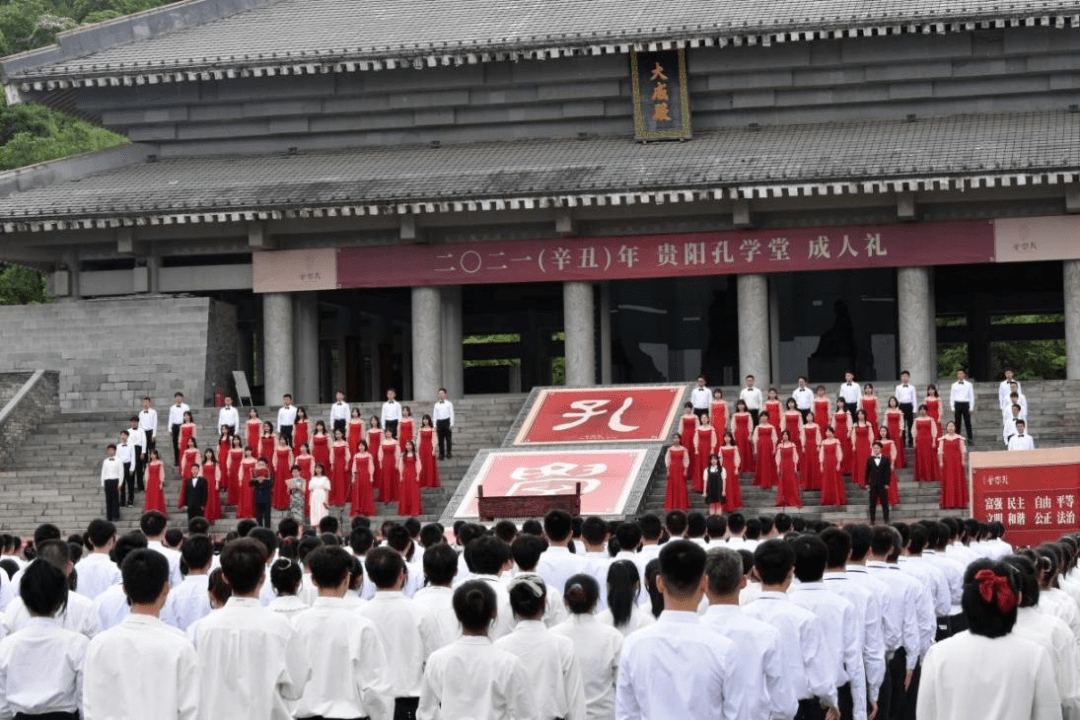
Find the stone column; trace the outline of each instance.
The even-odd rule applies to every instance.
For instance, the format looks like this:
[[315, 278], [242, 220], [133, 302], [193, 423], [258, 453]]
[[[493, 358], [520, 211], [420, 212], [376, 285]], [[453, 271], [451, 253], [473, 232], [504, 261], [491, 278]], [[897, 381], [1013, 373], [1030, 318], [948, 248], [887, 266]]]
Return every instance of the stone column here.
[[412, 368], [411, 399], [423, 403], [433, 402], [441, 382], [443, 355], [442, 328], [442, 304], [440, 290], [436, 287], [413, 287], [412, 292]]
[[1080, 379], [1080, 260], [1067, 260], [1063, 262], [1064, 286], [1065, 341], [1067, 364], [1067, 380]]
[[293, 294], [294, 326], [294, 351], [295, 383], [294, 400], [297, 405], [315, 404], [321, 401], [320, 392], [319, 331], [319, 310], [317, 292], [299, 292]]
[[294, 393], [293, 324], [293, 301], [290, 293], [263, 293], [263, 337], [264, 405], [276, 406], [280, 404], [285, 393]]
[[612, 352], [610, 298], [610, 283], [605, 282], [600, 284], [599, 303], [600, 367], [601, 384], [607, 385], [612, 383]]
[[767, 276], [759, 274], [739, 275], [737, 281], [739, 358], [739, 378], [735, 379], [740, 386], [744, 377], [749, 374], [755, 376], [756, 386], [765, 389], [771, 384], [770, 363], [770, 332], [769, 327], [770, 307]]
[[566, 374], [566, 386], [587, 386], [595, 384], [595, 333], [593, 287], [591, 283], [577, 282], [565, 282], [564, 287], [564, 318]]
[[936, 373], [932, 363], [932, 346], [935, 340], [935, 329], [932, 322], [932, 287], [928, 268], [922, 267], [897, 268], [897, 283], [898, 335], [900, 370], [909, 370], [912, 383], [919, 387], [936, 381]]
[[442, 332], [443, 350], [441, 383], [451, 398], [459, 398], [464, 394], [463, 351], [462, 343], [463, 337], [462, 290], [460, 286], [443, 286], [441, 290], [442, 312]]

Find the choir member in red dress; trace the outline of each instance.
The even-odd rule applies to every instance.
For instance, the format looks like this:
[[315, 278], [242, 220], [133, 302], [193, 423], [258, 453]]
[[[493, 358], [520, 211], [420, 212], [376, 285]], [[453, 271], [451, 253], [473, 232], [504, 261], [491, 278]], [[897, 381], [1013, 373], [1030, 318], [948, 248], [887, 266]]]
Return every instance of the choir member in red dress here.
[[853, 454], [851, 469], [852, 480], [862, 488], [866, 487], [865, 471], [866, 463], [870, 456], [873, 439], [873, 430], [868, 422], [867, 413], [863, 408], [859, 408], [856, 413], [854, 426], [851, 431], [851, 443]]
[[801, 469], [802, 487], [807, 490], [821, 490], [821, 477], [819, 456], [820, 434], [821, 429], [814, 420], [813, 413], [808, 411], [805, 416], [805, 423], [803, 427], [804, 441]]
[[[896, 458], [898, 454], [902, 454], [903, 450], [902, 446], [893, 440], [893, 435], [891, 430], [887, 425], [883, 425], [879, 430], [883, 456], [890, 459], [891, 474], [888, 492], [888, 500], [891, 507], [899, 504], [898, 482]], [[902, 434], [896, 436], [902, 438]]]
[[354, 456], [358, 452], [359, 443], [366, 438], [366, 427], [365, 422], [362, 418], [360, 408], [355, 406], [351, 411], [351, 417], [347, 424], [347, 437], [350, 456]]
[[419, 477], [421, 470], [421, 462], [417, 454], [415, 443], [409, 439], [398, 461], [398, 475], [400, 479], [400, 484], [398, 502], [398, 515], [404, 517], [413, 517], [423, 514], [419, 484]]
[[815, 397], [812, 404], [814, 416], [814, 420], [821, 430], [829, 426], [831, 402], [824, 385], [818, 385], [815, 391]]
[[276, 436], [274, 432], [273, 425], [270, 421], [264, 421], [263, 423], [256, 454], [258, 458], [266, 458], [268, 466], [272, 468], [274, 461], [274, 456], [275, 450], [278, 444]]
[[253, 453], [260, 447], [259, 440], [262, 430], [262, 422], [256, 409], [253, 406], [249, 411], [249, 417], [245, 424], [246, 432], [246, 446], [250, 446], [253, 450]]
[[242, 440], [239, 435], [233, 435], [231, 439], [231, 445], [229, 451], [228, 471], [226, 480], [227, 490], [226, 504], [230, 506], [236, 506], [239, 498], [240, 465], [244, 457], [244, 448]]
[[293, 464], [293, 454], [287, 438], [283, 435], [278, 437], [278, 443], [272, 456], [273, 468], [273, 481], [272, 508], [282, 511], [289, 509], [289, 492], [287, 486]]
[[799, 451], [801, 456], [803, 449], [803, 434], [802, 430], [803, 422], [802, 413], [797, 409], [795, 398], [788, 398], [786, 402], [786, 408], [782, 417], [782, 430], [786, 430]]
[[942, 478], [940, 508], [945, 509], [958, 509], [967, 508], [968, 502], [966, 467], [966, 440], [956, 433], [956, 424], [950, 420], [945, 426], [945, 434], [939, 443], [938, 456]]
[[334, 429], [334, 440], [331, 450], [330, 478], [331, 486], [328, 503], [332, 506], [342, 506], [347, 503], [348, 495], [348, 472], [351, 456], [345, 434], [341, 429]]
[[692, 404], [688, 402], [684, 404], [684, 413], [680, 419], [680, 436], [684, 438], [683, 442], [690, 455], [688, 477], [692, 478], [696, 472], [697, 468], [697, 464], [696, 455], [694, 451], [694, 443], [696, 436], [696, 432], [699, 421], [697, 416], [694, 412]]
[[775, 462], [778, 469], [778, 479], [776, 507], [802, 507], [799, 489], [800, 480], [798, 472], [799, 456], [798, 448], [792, 440], [789, 432], [785, 429], [781, 434], [779, 443], [775, 453]]
[[718, 438], [722, 438], [729, 425], [729, 408], [728, 404], [724, 399], [723, 392], [720, 388], [713, 389], [713, 399], [710, 404], [710, 417]]
[[935, 384], [928, 384], [926, 392], [926, 396], [923, 401], [927, 408], [927, 415], [933, 420], [936, 432], [935, 437], [939, 437], [942, 435], [941, 414], [941, 400]]
[[932, 466], [936, 463], [936, 444], [937, 430], [933, 419], [929, 416], [927, 405], [923, 404], [918, 407], [918, 415], [913, 422], [913, 427], [915, 458], [913, 476], [916, 481], [933, 481], [935, 474]]
[[825, 429], [825, 438], [822, 442], [819, 452], [819, 456], [821, 471], [822, 485], [820, 502], [822, 506], [831, 506], [846, 505], [846, 493], [842, 471], [843, 445], [836, 437], [834, 427], [830, 426]]
[[412, 414], [410, 406], [402, 406], [401, 411], [401, 418], [399, 422], [397, 433], [400, 449], [404, 451], [406, 444], [414, 439], [414, 433], [415, 419]]
[[709, 462], [708, 457], [713, 454], [718, 446], [718, 437], [710, 422], [710, 418], [707, 413], [700, 416], [700, 423], [695, 432], [694, 439], [694, 446], [695, 458], [692, 464], [698, 476], [691, 476], [692, 491], [699, 494], [705, 493], [703, 473]]
[[223, 489], [227, 485], [229, 468], [229, 454], [232, 444], [232, 431], [231, 426], [223, 425], [220, 431], [217, 455], [220, 466], [220, 485], [219, 489]]
[[398, 458], [401, 450], [391, 429], [384, 432], [379, 454], [380, 478], [377, 486], [379, 491], [378, 502], [387, 503], [397, 500], [398, 486], [399, 479], [398, 474]]
[[771, 419], [767, 413], [762, 413], [759, 417], [759, 424], [755, 429], [753, 435], [753, 444], [756, 456], [755, 461], [756, 465], [754, 481], [754, 485], [767, 489], [777, 486], [777, 469], [775, 463], [775, 449], [778, 437], [776, 429], [771, 423]]
[[332, 439], [327, 433], [325, 424], [322, 420], [316, 421], [315, 431], [312, 437], [311, 447], [311, 451], [315, 464], [321, 465], [325, 468], [330, 468], [330, 444]]
[[734, 435], [731, 431], [726, 431], [723, 437], [723, 443], [720, 448], [719, 452], [722, 464], [725, 470], [725, 499], [722, 508], [724, 512], [733, 512], [741, 508], [742, 502], [740, 478], [738, 470], [741, 460], [741, 451], [736, 443]]
[[900, 410], [898, 401], [895, 396], [891, 396], [887, 402], [888, 404], [885, 413], [885, 426], [889, 428], [890, 437], [895, 439], [897, 454], [896, 452], [895, 462], [891, 465], [895, 469], [902, 469], [906, 467], [906, 460], [903, 443], [902, 444], [904, 420], [903, 411]]
[[356, 453], [353, 457], [351, 472], [351, 500], [350, 517], [376, 515], [374, 500], [374, 485], [375, 471], [373, 457], [369, 451], [366, 441], [361, 440]]
[[703, 472], [705, 491], [705, 500], [708, 506], [710, 515], [718, 515], [723, 513], [723, 505], [726, 500], [726, 490], [727, 480], [726, 473], [719, 455], [713, 454], [708, 458], [708, 463]]
[[207, 448], [203, 455], [202, 473], [207, 482], [207, 499], [203, 514], [211, 524], [222, 517], [222, 510], [220, 500], [221, 467], [217, 460], [213, 449]]
[[762, 413], [768, 416], [771, 424], [775, 429], [779, 430], [781, 422], [782, 405], [776, 388], [768, 388], [767, 399], [763, 402], [762, 409]]
[[258, 462], [254, 455], [254, 448], [250, 445], [244, 448], [244, 454], [240, 464], [238, 495], [236, 507], [236, 519], [251, 519], [255, 518], [254, 495], [254, 490], [250, 482]]
[[[197, 437], [197, 426], [190, 411], [183, 412], [183, 422], [179, 428], [178, 447], [183, 450], [189, 447], [189, 440]], [[183, 474], [184, 465], [181, 459], [180, 467]]]
[[843, 454], [841, 465], [841, 473], [850, 475], [853, 451], [851, 440], [851, 421], [852, 417], [848, 412], [847, 405], [843, 398], [838, 398], [832, 424], [837, 439], [840, 443]]
[[382, 439], [383, 435], [380, 418], [376, 415], [372, 415], [369, 420], [367, 438], [367, 444], [372, 457], [375, 469], [374, 482], [375, 489], [381, 491], [378, 496], [381, 500], [385, 491], [381, 490], [381, 465], [380, 460]]
[[292, 435], [294, 454], [298, 452], [301, 445], [308, 443], [311, 433], [311, 422], [304, 407], [298, 407], [293, 427]]
[[[189, 470], [194, 465], [198, 465], [200, 455], [196, 438], [190, 436], [182, 446], [184, 449], [181, 455], [180, 464], [180, 474], [183, 479], [189, 477]], [[185, 489], [183, 485], [181, 487], [181, 494], [183, 497]]]
[[687, 489], [687, 476], [690, 466], [689, 452], [682, 444], [681, 434], [675, 433], [672, 444], [665, 454], [664, 460], [667, 471], [667, 480], [664, 507], [666, 513], [675, 510], [688, 511], [690, 504]]
[[863, 387], [863, 393], [859, 399], [859, 407], [865, 411], [866, 415], [866, 419], [871, 428], [871, 432], [875, 435], [874, 440], [879, 439], [876, 437], [880, 424], [878, 410], [878, 399], [874, 393], [873, 384], [867, 383]]
[[150, 450], [148, 457], [146, 488], [143, 513], [155, 510], [167, 516], [164, 488], [165, 479], [164, 472], [164, 465], [157, 450]]
[[305, 517], [310, 517], [310, 493], [309, 484], [314, 474], [315, 461], [313, 456], [307, 443], [303, 443], [298, 446], [298, 452], [294, 457], [294, 464], [300, 468], [301, 477], [304, 479], [305, 502], [304, 511]]
[[441, 480], [439, 474], [438, 463], [436, 454], [437, 444], [436, 430], [430, 415], [426, 414], [422, 416], [419, 434], [418, 453], [421, 460], [421, 471], [420, 484], [422, 488], [436, 488], [441, 487]]
[[736, 405], [736, 410], [732, 419], [732, 432], [738, 451], [739, 458], [738, 473], [755, 473], [755, 465], [751, 438], [753, 427], [753, 417], [748, 411], [746, 403], [740, 399]]

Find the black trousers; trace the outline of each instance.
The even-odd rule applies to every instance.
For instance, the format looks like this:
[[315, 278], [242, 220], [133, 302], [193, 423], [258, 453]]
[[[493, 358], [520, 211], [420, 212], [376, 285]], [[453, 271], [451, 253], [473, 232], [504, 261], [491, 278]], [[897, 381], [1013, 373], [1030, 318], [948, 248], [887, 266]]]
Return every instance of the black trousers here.
[[708, 414], [709, 410], [708, 408], [693, 408], [693, 412], [700, 422], [700, 420], [704, 415]]
[[279, 435], [286, 438], [289, 446], [293, 445], [292, 444], [292, 435], [293, 425], [283, 425], [278, 427]]
[[395, 699], [394, 720], [415, 720], [419, 702], [419, 697], [400, 697]]
[[256, 503], [256, 520], [257, 526], [269, 528], [271, 527], [271, 503]]
[[899, 408], [903, 414], [904, 420], [904, 440], [909, 448], [913, 445], [912, 429], [914, 414], [914, 407], [912, 403], [900, 403]]
[[145, 491], [144, 478], [146, 449], [135, 445], [135, 465], [134, 478], [137, 489], [141, 492]]
[[110, 521], [116, 521], [120, 519], [120, 499], [119, 480], [113, 479], [104, 482], [106, 506], [106, 519]]
[[878, 704], [878, 712], [876, 717], [882, 720], [888, 720], [891, 706], [891, 697], [893, 680], [891, 669], [891, 661], [888, 661], [881, 686], [879, 692], [878, 698], [868, 698], [868, 703], [876, 700]]
[[752, 421], [753, 426], [755, 427], [759, 424], [759, 419], [760, 409], [748, 409], [749, 414], [751, 415]]
[[357, 718], [353, 719], [335, 718], [328, 718], [324, 716], [318, 715], [320, 716], [307, 716], [298, 720], [370, 720], [370, 717]]
[[442, 419], [436, 421], [436, 431], [438, 442], [438, 447], [439, 459], [441, 460], [452, 456], [452, 428], [450, 424], [450, 418]]
[[823, 720], [824, 716], [824, 712], [821, 707], [820, 702], [816, 697], [798, 701], [798, 710], [795, 716], [795, 720]]
[[854, 714], [854, 702], [850, 682], [838, 687], [838, 705], [840, 712], [841, 720], [853, 720]]
[[959, 435], [961, 431], [961, 421], [966, 425], [966, 433], [968, 441], [972, 442], [972, 432], [970, 414], [970, 406], [968, 402], [954, 402], [954, 422], [956, 426], [956, 431]]
[[888, 488], [876, 488], [871, 487], [869, 494], [869, 519], [871, 524], [874, 524], [876, 517], [876, 507], [879, 502], [882, 507], [882, 513], [885, 524], [888, 524], [889, 520]]
[[916, 720], [917, 699], [921, 676], [921, 663], [915, 667], [912, 681], [910, 687], [906, 692], [903, 710], [901, 717], [905, 720]]
[[13, 720], [79, 720], [79, 712], [66, 712], [58, 711], [39, 714], [16, 713]]
[[[902, 715], [905, 702], [904, 680], [906, 675], [906, 648], [900, 647], [896, 652], [892, 660], [888, 662], [887, 673], [891, 685], [889, 695], [887, 699], [888, 705], [888, 713], [883, 715], [881, 705], [877, 717], [883, 720], [899, 720]], [[884, 698], [884, 685], [882, 694]]]
[[392, 432], [397, 439], [397, 434], [399, 422], [398, 420], [389, 420], [385, 423], [384, 430], [387, 434], [388, 433]]
[[120, 489], [120, 499], [121, 505], [125, 503], [130, 504], [134, 504], [134, 495], [135, 483], [134, 474], [128, 465], [124, 464], [124, 476], [123, 483]]
[[179, 467], [180, 463], [180, 450], [179, 445], [180, 425], [170, 425], [170, 431], [172, 440], [172, 444], [174, 456], [174, 465]]
[[156, 449], [156, 440], [154, 431], [150, 430], [144, 430], [146, 436], [147, 444], [147, 455], [149, 455], [149, 452]]
[[347, 420], [343, 419], [335, 419], [332, 424], [331, 434], [337, 430], [341, 430], [347, 437]]

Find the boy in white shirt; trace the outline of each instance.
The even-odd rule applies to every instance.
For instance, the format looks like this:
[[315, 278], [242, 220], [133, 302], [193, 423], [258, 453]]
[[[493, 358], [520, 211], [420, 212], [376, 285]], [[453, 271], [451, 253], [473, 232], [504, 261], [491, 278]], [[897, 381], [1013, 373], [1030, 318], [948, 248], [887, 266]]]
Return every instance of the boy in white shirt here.
[[1033, 438], [1026, 434], [1026, 423], [1022, 420], [1017, 420], [1015, 424], [1017, 433], [1009, 438], [1007, 449], [1010, 451], [1019, 450], [1031, 450], [1035, 448]]
[[109, 556], [116, 542], [116, 527], [112, 522], [96, 518], [89, 525], [85, 535], [86, 543], [92, 548], [92, 552], [84, 556], [76, 566], [78, 573], [78, 593], [92, 600], [108, 588], [121, 582], [121, 571]]
[[758, 417], [763, 401], [763, 396], [761, 390], [755, 386], [755, 379], [753, 375], [747, 375], [745, 379], [745, 386], [740, 392], [739, 398], [745, 402], [748, 411], [751, 415], [754, 426], [758, 425]]
[[287, 439], [290, 446], [292, 445], [292, 432], [296, 417], [297, 411], [296, 407], [292, 405], [292, 397], [290, 393], [283, 396], [283, 405], [278, 412], [277, 421], [278, 433]]
[[190, 535], [184, 540], [181, 551], [182, 557], [188, 567], [188, 573], [180, 584], [171, 590], [168, 601], [172, 611], [176, 618], [178, 628], [186, 632], [190, 626], [210, 613], [211, 609], [208, 594], [208, 580], [213, 558], [213, 548], [209, 536], [202, 534]]

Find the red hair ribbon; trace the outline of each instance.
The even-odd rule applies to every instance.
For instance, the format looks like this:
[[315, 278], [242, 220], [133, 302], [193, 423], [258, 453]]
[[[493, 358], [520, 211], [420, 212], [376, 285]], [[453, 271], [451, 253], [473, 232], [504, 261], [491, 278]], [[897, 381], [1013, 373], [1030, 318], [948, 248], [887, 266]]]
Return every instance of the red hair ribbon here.
[[974, 577], [975, 581], [979, 584], [979, 592], [984, 601], [989, 602], [995, 599], [1000, 612], [1007, 613], [1018, 607], [1018, 599], [1009, 582], [1008, 578], [1000, 576], [988, 569], [984, 569], [977, 572]]

